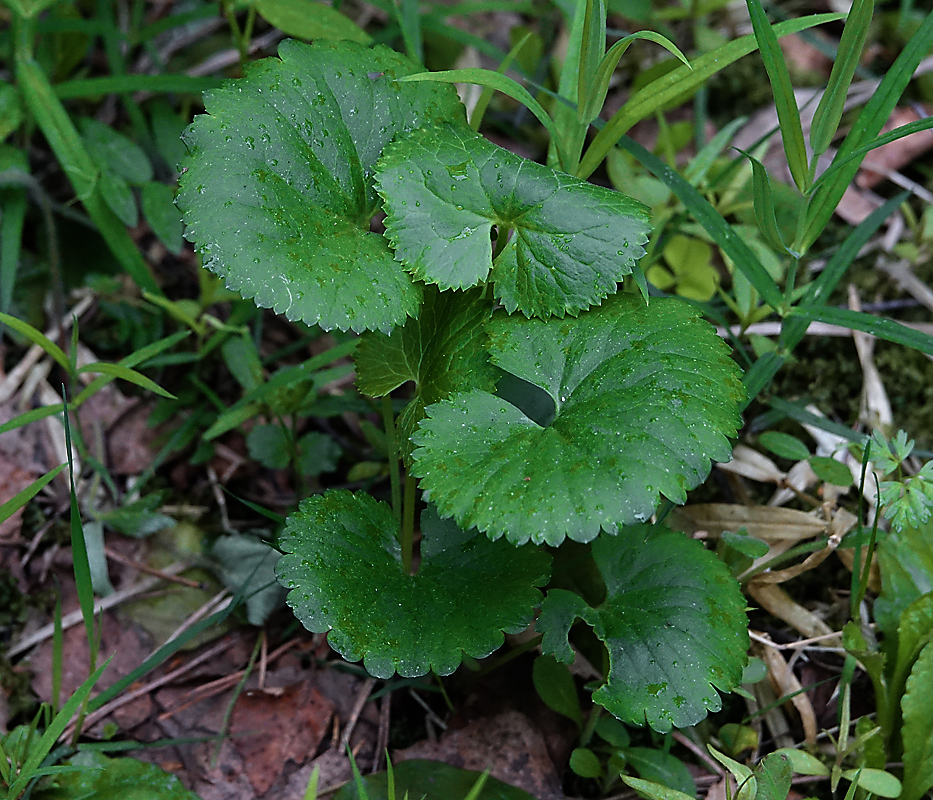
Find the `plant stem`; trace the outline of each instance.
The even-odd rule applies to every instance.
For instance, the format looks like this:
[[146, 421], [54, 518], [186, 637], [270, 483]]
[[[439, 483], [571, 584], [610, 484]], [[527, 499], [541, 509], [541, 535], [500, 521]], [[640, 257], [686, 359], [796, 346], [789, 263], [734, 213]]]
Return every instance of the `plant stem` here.
[[402, 524], [400, 534], [400, 540], [403, 571], [411, 576], [412, 570], [413, 539], [416, 498], [417, 481], [411, 474], [406, 474]]
[[399, 457], [391, 394], [386, 394], [382, 399], [382, 409], [383, 419], [386, 436], [391, 487], [391, 503], [397, 522], [402, 523], [402, 513], [401, 478], [399, 463]]

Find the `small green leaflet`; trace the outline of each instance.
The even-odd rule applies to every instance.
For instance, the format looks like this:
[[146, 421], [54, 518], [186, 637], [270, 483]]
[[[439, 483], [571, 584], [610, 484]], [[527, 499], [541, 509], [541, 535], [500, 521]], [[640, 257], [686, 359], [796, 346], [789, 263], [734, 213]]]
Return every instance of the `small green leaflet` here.
[[550, 556], [533, 548], [514, 548], [504, 542], [492, 542], [475, 532], [465, 532], [450, 521], [442, 521], [430, 506], [422, 517], [421, 567], [415, 576], [403, 573], [397, 535], [398, 527], [390, 507], [365, 494], [337, 490], [303, 500], [298, 512], [289, 516], [279, 544], [285, 554], [276, 567], [277, 580], [290, 590], [286, 600], [302, 623], [310, 632], [329, 632], [329, 644], [350, 662], [362, 659], [365, 667], [374, 677], [387, 678], [396, 672], [405, 677], [421, 676], [431, 670], [445, 676], [458, 668], [464, 652], [474, 658], [486, 657], [503, 643], [503, 631], [513, 633], [524, 630], [542, 596], [536, 587], [549, 580]]
[[640, 525], [621, 530], [616, 537], [602, 536], [593, 543], [593, 554], [607, 587], [607, 598], [599, 607], [590, 607], [578, 594], [562, 589], [550, 589], [536, 626], [543, 634], [542, 650], [566, 662], [574, 658], [567, 636], [577, 617], [588, 623], [609, 651], [610, 669], [607, 683], [595, 692], [592, 698], [624, 722], [641, 725], [646, 722], [659, 733], [695, 724], [709, 712], [719, 710], [722, 703], [715, 689], [730, 692], [741, 680], [749, 640], [742, 592], [721, 561], [701, 544], [663, 526]]
[[445, 517], [453, 516], [462, 527], [475, 526], [494, 539], [503, 536], [517, 545], [529, 541], [557, 545], [566, 538], [590, 542], [601, 529], [615, 534], [618, 526], [642, 521], [653, 513], [660, 493], [678, 503], [709, 474], [710, 459], [723, 461], [731, 458], [730, 438], [741, 424], [737, 405], [744, 395], [738, 370], [725, 345], [694, 308], [677, 299], [652, 299], [647, 307], [639, 297], [622, 294], [575, 318], [551, 323], [498, 313], [489, 325], [489, 352], [494, 365], [546, 391], [556, 407], [556, 417], [544, 428], [513, 405], [483, 390], [464, 392], [431, 406], [414, 437], [413, 474], [420, 478], [423, 491]]
[[[635, 262], [643, 256], [650, 221], [647, 208], [631, 198], [514, 155], [459, 124], [424, 128], [390, 145], [377, 167], [377, 186], [386, 202], [386, 228], [397, 257], [416, 277], [445, 289], [473, 287], [492, 278], [495, 295], [510, 313], [518, 308], [526, 317], [572, 316], [616, 292], [618, 280], [631, 273]], [[490, 232], [495, 225], [499, 236], [510, 235], [508, 243], [493, 262]]]
[[373, 332], [362, 335], [354, 358], [358, 376], [357, 387], [365, 394], [380, 398], [408, 381], [415, 381], [416, 391], [411, 401], [399, 416], [397, 423], [401, 450], [407, 459], [411, 451], [409, 438], [424, 415], [424, 408], [457, 392], [477, 388], [493, 391], [497, 371], [490, 365], [485, 346], [486, 326], [493, 308], [481, 289], [440, 292], [435, 286], [425, 288], [422, 310], [417, 319], [410, 319], [387, 335]]
[[370, 222], [380, 205], [372, 180], [373, 167], [388, 142], [429, 121], [464, 119], [464, 110], [451, 86], [433, 83], [399, 84], [396, 79], [420, 69], [414, 62], [382, 46], [372, 49], [350, 42], [318, 42], [311, 46], [288, 40], [280, 45], [278, 59], [266, 59], [252, 65], [244, 79], [229, 82], [205, 96], [207, 114], [199, 116], [184, 135], [190, 152], [177, 201], [188, 227], [186, 234], [204, 256], [205, 265], [225, 278], [227, 286], [293, 320], [319, 324], [325, 329], [388, 330], [418, 312], [421, 290], [397, 263], [383, 236], [370, 232]]

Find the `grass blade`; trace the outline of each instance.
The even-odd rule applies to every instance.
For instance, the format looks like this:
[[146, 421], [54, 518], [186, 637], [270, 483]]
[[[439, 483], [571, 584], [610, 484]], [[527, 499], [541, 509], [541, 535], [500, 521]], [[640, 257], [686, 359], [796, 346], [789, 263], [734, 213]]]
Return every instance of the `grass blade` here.
[[165, 74], [161, 75], [151, 75], [131, 74], [69, 80], [58, 84], [54, 88], [55, 95], [60, 99], [86, 98], [112, 94], [130, 94], [143, 91], [158, 93], [172, 93], [198, 95], [218, 87], [221, 82], [220, 78]]
[[785, 152], [790, 170], [795, 183], [800, 191], [806, 193], [810, 183], [809, 168], [802, 127], [794, 93], [787, 66], [778, 42], [777, 36], [768, 19], [760, 0], [746, 0], [755, 35], [771, 85]]
[[124, 365], [105, 362], [95, 362], [77, 369], [79, 373], [89, 372], [94, 373], [100, 373], [122, 379], [169, 399], [177, 399], [175, 396], [144, 375], [133, 369]]
[[50, 405], [31, 410], [19, 415], [0, 426], [0, 435], [7, 432], [55, 414], [60, 413], [64, 410], [64, 405], [60, 403]]
[[[909, 196], [909, 192], [904, 192], [885, 203], [851, 231], [838, 250], [834, 253], [816, 279], [807, 287], [807, 291], [800, 304], [814, 310], [824, 305], [861, 250], [865, 246], [881, 225]], [[801, 341], [807, 330], [808, 321], [798, 318], [792, 318], [785, 321], [780, 336], [780, 342], [783, 350], [788, 353]]]
[[623, 137], [618, 146], [631, 154], [655, 176], [669, 187], [720, 248], [731, 258], [737, 268], [749, 281], [763, 299], [776, 310], [783, 305], [784, 299], [781, 291], [751, 250], [713, 206], [688, 182], [656, 156], [628, 137]]
[[423, 44], [418, 0], [397, 0], [393, 4], [395, 8], [396, 17], [401, 31], [407, 55], [421, 65], [424, 61]]
[[[758, 48], [754, 34], [747, 34], [693, 60], [690, 67], [681, 66], [652, 82], [635, 93], [626, 103], [607, 123], [594, 139], [585, 154], [576, 173], [580, 177], [587, 178], [595, 171], [615, 144], [635, 123], [650, 116], [682, 95], [705, 83], [714, 75], [727, 66]], [[822, 24], [844, 18], [842, 14], [831, 13], [815, 15], [779, 23], [771, 28], [778, 38]]]
[[[883, 78], [879, 86], [866, 104], [833, 160], [842, 161], [876, 137], [894, 109], [920, 62], [927, 54], [933, 42], [933, 14], [927, 14], [917, 30]], [[805, 252], [816, 240], [825, 227], [859, 168], [863, 157], [855, 157], [834, 175], [831, 181], [825, 183], [811, 195], [795, 249], [799, 252]]]
[[689, 62], [679, 49], [666, 37], [652, 31], [639, 31], [623, 38], [611, 47], [599, 65], [592, 82], [589, 92], [584, 95], [585, 101], [580, 110], [580, 117], [583, 122], [588, 124], [599, 115], [608, 93], [610, 82], [619, 61], [631, 44], [638, 39], [652, 41], [662, 46], [682, 61], [686, 66], [690, 67]]
[[97, 170], [70, 118], [49, 83], [41, 67], [33, 59], [17, 62], [17, 75], [19, 87], [29, 108], [82, 203], [112, 252], [137, 285], [155, 294], [162, 294], [159, 286], [125, 226], [117, 218], [104, 200], [97, 185]]
[[0, 313], [0, 322], [24, 336], [31, 342], [38, 346], [56, 361], [69, 375], [73, 374], [69, 358], [65, 354], [60, 347], [38, 330], [26, 322], [5, 313]]
[[560, 144], [560, 136], [557, 127], [545, 110], [524, 87], [512, 78], [494, 71], [478, 68], [466, 68], [464, 69], [418, 73], [400, 78], [399, 82], [425, 81], [430, 80], [448, 83], [470, 83], [487, 87], [497, 90], [523, 104], [543, 125], [560, 151], [562, 164], [564, 158]]
[[32, 483], [9, 500], [0, 505], [0, 523], [8, 519], [28, 503], [65, 468], [66, 464], [60, 464]]
[[[771, 184], [767, 170], [761, 162], [745, 151], [739, 150], [750, 161], [753, 172], [753, 181], [752, 185], [755, 213], [759, 229], [767, 242], [778, 252], [788, 252], [777, 224]], [[797, 256], [791, 251], [790, 255]]]
[[869, 31], [874, 8], [874, 0], [854, 0], [841, 37], [836, 58], [833, 64], [828, 83], [814, 116], [810, 132], [810, 143], [816, 159], [827, 150], [840, 123], [848, 90], [855, 73]]
[[933, 357], [933, 337], [890, 319], [877, 317], [866, 313], [832, 307], [818, 307], [814, 308], [803, 306], [791, 310], [788, 316], [797, 317], [810, 321], [818, 321], [864, 332], [881, 339], [910, 347]]

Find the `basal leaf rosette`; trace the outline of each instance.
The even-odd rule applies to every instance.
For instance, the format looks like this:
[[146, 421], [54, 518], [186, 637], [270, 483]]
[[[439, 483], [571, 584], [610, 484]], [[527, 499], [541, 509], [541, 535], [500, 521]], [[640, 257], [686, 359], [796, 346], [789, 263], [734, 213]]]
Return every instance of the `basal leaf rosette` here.
[[463, 110], [451, 86], [433, 83], [397, 83], [396, 78], [421, 70], [414, 62], [382, 46], [372, 50], [351, 42], [316, 42], [313, 46], [287, 40], [280, 45], [279, 56], [253, 63], [243, 79], [226, 82], [221, 88], [205, 95], [206, 114], [197, 117], [184, 136], [189, 152], [177, 202], [188, 225], [186, 235], [204, 256], [206, 266], [225, 278], [227, 286], [288, 317], [328, 329], [387, 330], [417, 312], [421, 291], [395, 260], [382, 235], [370, 232], [370, 221], [381, 205], [373, 186], [372, 169], [387, 143], [428, 121], [463, 118]]
[[[519, 309], [527, 317], [572, 316], [616, 291], [617, 284], [643, 255], [650, 221], [647, 207], [628, 197], [522, 158], [489, 142], [462, 124], [426, 127], [391, 144], [377, 167], [377, 186], [386, 202], [386, 228], [397, 256], [417, 278], [444, 288], [470, 288], [491, 278], [495, 295], [509, 312]], [[490, 232], [494, 225], [502, 237], [510, 231], [508, 243], [493, 262]]]
[[552, 423], [543, 427], [507, 401], [477, 389], [429, 406], [414, 438], [413, 469], [425, 494], [445, 517], [451, 516], [463, 527], [475, 526], [495, 540], [504, 535], [509, 541], [559, 544], [567, 536], [582, 543], [594, 539], [601, 529], [615, 534], [617, 527], [643, 521], [654, 512], [660, 494], [678, 503], [709, 474], [710, 460], [728, 460], [732, 454], [729, 439], [741, 423], [737, 404], [744, 396], [738, 370], [722, 341], [692, 307], [677, 299], [653, 299], [647, 307], [639, 296], [617, 295], [577, 318], [549, 322], [499, 314], [489, 324], [489, 351], [493, 364], [545, 391], [557, 409]]
[[306, 499], [288, 519], [279, 544], [284, 553], [275, 570], [280, 583], [290, 590], [286, 600], [304, 626], [312, 632], [329, 632], [329, 644], [349, 661], [361, 660], [374, 677], [387, 678], [396, 672], [405, 677], [421, 676], [431, 670], [446, 676], [460, 665], [463, 653], [476, 658], [486, 657], [503, 643], [503, 633], [524, 630], [542, 596], [538, 589], [549, 578], [550, 556], [533, 548], [516, 548], [458, 528], [451, 520], [441, 520], [430, 507], [422, 517], [421, 565], [415, 576], [404, 573], [397, 538], [398, 526], [389, 507], [365, 494], [338, 490]]
[[601, 537], [593, 543], [593, 555], [607, 587], [607, 600], [592, 608], [577, 594], [557, 588], [549, 591], [536, 626], [543, 634], [542, 650], [568, 662], [574, 657], [567, 636], [576, 618], [584, 620], [608, 649], [610, 669], [607, 681], [592, 697], [622, 721], [639, 725], [646, 723], [659, 732], [695, 724], [709, 712], [722, 708], [717, 689], [728, 693], [740, 683], [749, 641], [743, 593], [722, 562], [701, 544], [663, 526], [638, 525], [624, 530], [617, 537]]
[[424, 415], [425, 407], [460, 391], [476, 388], [493, 391], [497, 370], [490, 364], [486, 346], [486, 324], [492, 315], [492, 306], [481, 289], [440, 292], [436, 287], [427, 286], [421, 311], [417, 319], [411, 319], [388, 335], [375, 332], [364, 333], [354, 356], [357, 373], [357, 385], [361, 392], [376, 397], [384, 396], [408, 381], [415, 382], [415, 391], [411, 401], [398, 417], [397, 428], [401, 451], [407, 460], [412, 449], [409, 438]]

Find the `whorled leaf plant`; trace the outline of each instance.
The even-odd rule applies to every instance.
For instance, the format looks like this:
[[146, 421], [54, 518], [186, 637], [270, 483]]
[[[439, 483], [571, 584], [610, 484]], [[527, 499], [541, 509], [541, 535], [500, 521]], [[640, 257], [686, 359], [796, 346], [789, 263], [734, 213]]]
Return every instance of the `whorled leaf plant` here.
[[[540, 606], [544, 649], [561, 659], [571, 659], [570, 626], [582, 618], [606, 645], [611, 669], [594, 699], [624, 720], [664, 730], [697, 721], [740, 681], [747, 643], [743, 597], [715, 555], [661, 524], [647, 524], [662, 496], [677, 503], [708, 475], [711, 459], [728, 460], [743, 395], [738, 369], [711, 327], [685, 302], [617, 292], [620, 280], [637, 270], [649, 224], [647, 210], [628, 197], [508, 153], [474, 133], [450, 84], [400, 81], [420, 67], [394, 51], [346, 42], [306, 45], [288, 41], [279, 52], [205, 97], [206, 111], [185, 134], [190, 153], [178, 200], [192, 241], [229, 286], [292, 319], [362, 333], [356, 357], [359, 390], [379, 398], [412, 381], [414, 394], [396, 423], [388, 412], [385, 425], [407, 470], [404, 492], [395, 485], [393, 506], [358, 492], [332, 491], [304, 500], [285, 524], [277, 573], [297, 617], [311, 631], [328, 632], [331, 646], [378, 677], [454, 672], [464, 655], [484, 658], [502, 644], [504, 632], [524, 629]], [[567, 538], [589, 545], [605, 584], [605, 601], [594, 607], [564, 588], [546, 591], [552, 561]], [[416, 508], [422, 506], [420, 554], [414, 554]], [[371, 219], [385, 211], [385, 235], [371, 231]]]

